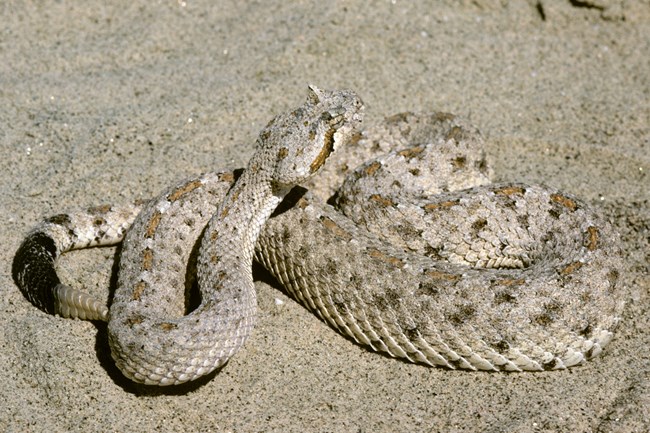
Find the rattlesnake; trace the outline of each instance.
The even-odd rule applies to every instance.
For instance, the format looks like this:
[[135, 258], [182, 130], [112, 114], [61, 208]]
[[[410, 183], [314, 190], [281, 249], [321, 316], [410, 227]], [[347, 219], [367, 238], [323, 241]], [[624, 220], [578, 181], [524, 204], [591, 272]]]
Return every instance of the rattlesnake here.
[[[361, 101], [351, 92], [325, 92], [312, 87], [310, 99], [303, 107], [271, 123], [260, 135], [259, 144], [274, 144], [299, 154], [315, 142], [319, 167], [327, 153], [317, 153], [333, 142], [347, 142], [345, 150], [334, 152], [320, 174], [307, 182], [310, 192], [295, 188], [262, 229], [263, 220], [275, 205], [260, 206], [257, 201], [271, 198], [271, 193], [249, 197], [243, 187], [269, 160], [256, 154], [234, 185], [239, 172], [213, 172], [180, 183], [145, 205], [96, 208], [84, 212], [53, 217], [31, 230], [14, 258], [14, 280], [29, 299], [45, 311], [66, 316], [109, 321], [109, 338], [114, 359], [126, 376], [138, 382], [161, 385], [181, 383], [204, 375], [223, 364], [243, 343], [254, 325], [255, 303], [251, 269], [255, 231], [240, 245], [223, 243], [240, 236], [246, 220], [261, 229], [254, 255], [293, 297], [346, 336], [377, 351], [422, 364], [477, 370], [530, 371], [567, 368], [599, 354], [612, 337], [624, 304], [626, 288], [621, 275], [623, 264], [615, 230], [577, 199], [548, 187], [519, 184], [492, 184], [479, 132], [460, 119], [444, 113], [419, 114], [407, 113], [394, 116], [360, 134], [350, 135], [351, 127], [361, 120]], [[60, 283], [53, 268], [57, 257], [67, 249], [118, 243], [127, 231], [122, 251], [117, 289], [110, 309], [87, 295]], [[185, 317], [185, 287], [192, 285], [195, 261], [202, 304]], [[332, 197], [341, 177], [347, 179]], [[225, 298], [223, 287], [231, 289], [231, 298]], [[312, 152], [305, 162], [315, 161]]]

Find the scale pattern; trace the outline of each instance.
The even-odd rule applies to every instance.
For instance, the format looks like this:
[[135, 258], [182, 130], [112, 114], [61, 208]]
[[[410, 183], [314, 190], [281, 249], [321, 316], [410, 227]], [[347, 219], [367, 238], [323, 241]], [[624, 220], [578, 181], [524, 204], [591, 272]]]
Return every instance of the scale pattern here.
[[[260, 149], [243, 172], [213, 172], [180, 183], [145, 205], [98, 208], [75, 215], [53, 217], [31, 231], [14, 259], [14, 278], [29, 300], [45, 311], [71, 317], [109, 320], [109, 337], [115, 362], [130, 379], [163, 386], [191, 380], [219, 367], [243, 344], [255, 323], [255, 296], [250, 269], [253, 256], [271, 272], [289, 294], [338, 331], [371, 349], [425, 365], [476, 370], [529, 371], [560, 369], [577, 365], [599, 354], [613, 336], [627, 296], [619, 238], [611, 226], [575, 197], [545, 186], [490, 182], [491, 172], [480, 133], [462, 119], [446, 113], [401, 113], [356, 134], [351, 131], [361, 119], [361, 102], [352, 92], [326, 92], [313, 88], [308, 104], [273, 121], [259, 136]], [[123, 246], [117, 292], [110, 310], [81, 292], [61, 284], [55, 274], [55, 258], [69, 249], [120, 242], [130, 226]], [[296, 156], [315, 148], [302, 162], [308, 166], [307, 175], [282, 181], [283, 188], [272, 188], [273, 181], [258, 178], [274, 158], [264, 153], [265, 143], [277, 143], [272, 154], [278, 160], [288, 136]], [[187, 315], [191, 303], [186, 296], [196, 277], [201, 291], [201, 304]], [[266, 219], [292, 184], [300, 182], [310, 190], [295, 188], [266, 223]], [[328, 153], [338, 143], [345, 143], [346, 150]], [[304, 124], [305, 111], [313, 110], [314, 119]], [[329, 154], [327, 163], [317, 176], [311, 177]], [[293, 170], [293, 163], [271, 171]]]

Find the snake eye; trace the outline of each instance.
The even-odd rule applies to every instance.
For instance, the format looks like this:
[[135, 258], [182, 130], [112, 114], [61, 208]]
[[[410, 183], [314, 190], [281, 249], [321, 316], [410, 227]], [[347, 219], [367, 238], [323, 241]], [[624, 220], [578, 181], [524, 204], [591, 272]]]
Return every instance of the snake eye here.
[[344, 121], [344, 115], [346, 111], [344, 108], [339, 106], [331, 109], [322, 113], [321, 118], [328, 123], [331, 127], [335, 127], [337, 128], [341, 126]]

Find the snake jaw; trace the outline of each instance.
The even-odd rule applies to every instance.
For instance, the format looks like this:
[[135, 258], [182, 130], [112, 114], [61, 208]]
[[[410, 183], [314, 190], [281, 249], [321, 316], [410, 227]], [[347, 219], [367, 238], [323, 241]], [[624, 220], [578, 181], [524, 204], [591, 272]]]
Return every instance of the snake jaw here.
[[334, 136], [338, 129], [337, 127], [332, 127], [326, 131], [324, 135], [324, 142], [321, 150], [313, 161], [310, 165], [310, 173], [312, 174], [319, 170], [324, 164], [327, 159], [334, 150], [335, 148], [335, 141]]

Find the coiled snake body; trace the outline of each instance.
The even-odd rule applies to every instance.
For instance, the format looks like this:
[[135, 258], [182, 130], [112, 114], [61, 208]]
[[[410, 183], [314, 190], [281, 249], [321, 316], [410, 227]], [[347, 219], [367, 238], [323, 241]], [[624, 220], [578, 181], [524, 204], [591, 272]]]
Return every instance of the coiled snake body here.
[[[253, 254], [294, 298], [342, 333], [370, 348], [414, 362], [456, 368], [511, 371], [559, 369], [577, 365], [598, 354], [611, 338], [624, 305], [625, 289], [620, 273], [623, 265], [614, 230], [577, 199], [548, 187], [519, 184], [491, 184], [479, 133], [461, 120], [443, 113], [396, 115], [359, 135], [350, 133], [360, 120], [361, 102], [352, 92], [327, 92], [312, 87], [307, 104], [273, 121], [260, 133], [259, 149], [239, 179], [234, 172], [209, 173], [178, 184], [144, 206], [105, 207], [51, 218], [32, 230], [15, 255], [13, 273], [18, 286], [33, 303], [48, 312], [68, 317], [109, 320], [109, 338], [114, 360], [127, 377], [146, 384], [169, 385], [195, 379], [222, 365], [243, 343], [254, 326], [255, 298], [251, 270]], [[60, 283], [53, 267], [58, 256], [69, 249], [121, 242], [125, 232], [117, 289], [110, 310], [87, 295]], [[308, 181], [310, 191], [294, 190], [267, 223], [263, 223], [291, 186], [312, 176], [338, 142], [346, 142], [346, 150], [334, 152], [321, 174]], [[195, 264], [202, 303], [185, 316], [185, 287], [193, 282]], [[323, 204], [346, 174], [347, 178], [328, 203]]]

